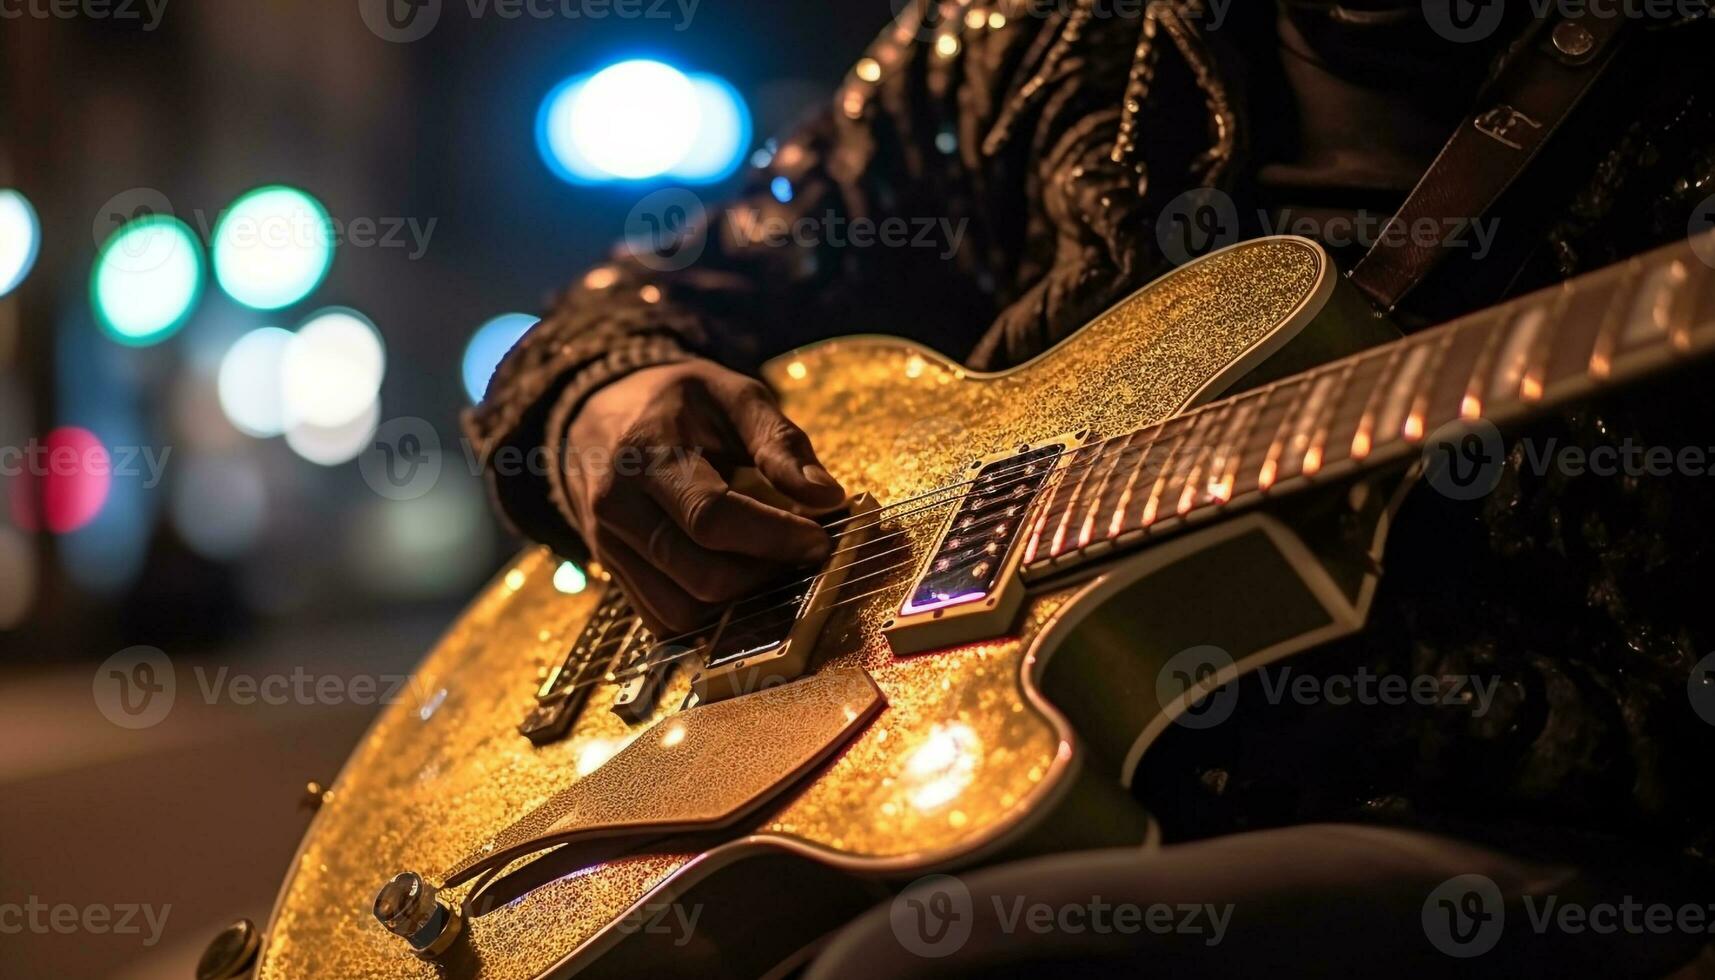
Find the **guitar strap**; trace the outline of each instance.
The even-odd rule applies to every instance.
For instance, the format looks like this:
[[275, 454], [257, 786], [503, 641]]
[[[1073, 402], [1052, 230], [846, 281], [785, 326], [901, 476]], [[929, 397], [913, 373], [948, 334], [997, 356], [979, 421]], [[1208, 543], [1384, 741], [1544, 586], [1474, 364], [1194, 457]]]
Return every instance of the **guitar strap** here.
[[[1618, 39], [1628, 18], [1610, 11], [1607, 17], [1593, 13], [1596, 4], [1585, 4], [1576, 13], [1557, 18], [1551, 29], [1534, 29], [1481, 93], [1478, 110], [1460, 125], [1365, 256], [1350, 270], [1348, 277], [1376, 306], [1389, 313], [1450, 254], [1450, 236], [1442, 234], [1450, 215], [1474, 222], [1488, 212], [1524, 171], [1610, 65], [1621, 46]], [[1413, 235], [1412, 228], [1435, 228], [1435, 235]]]

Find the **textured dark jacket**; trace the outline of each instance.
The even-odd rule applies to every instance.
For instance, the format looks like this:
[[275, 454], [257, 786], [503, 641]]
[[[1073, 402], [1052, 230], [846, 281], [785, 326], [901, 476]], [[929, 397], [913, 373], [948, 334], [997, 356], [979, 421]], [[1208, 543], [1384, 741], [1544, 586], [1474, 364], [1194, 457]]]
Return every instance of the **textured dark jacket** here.
[[[985, 369], [1019, 363], [1059, 341], [1112, 302], [1169, 268], [1153, 229], [1163, 205], [1188, 188], [1216, 185], [1246, 201], [1272, 118], [1271, 79], [1254, 58], [1273, 16], [1213, 31], [1199, 2], [1153, 3], [1139, 16], [1116, 15], [1125, 5], [1065, 0], [1056, 4], [948, 2], [908, 9], [852, 68], [827, 112], [767, 148], [738, 199], [714, 207], [658, 198], [649, 228], [684, 220], [670, 248], [625, 246], [577, 280], [504, 362], [466, 425], [485, 459], [507, 446], [529, 451], [556, 442], [584, 397], [600, 385], [636, 368], [704, 355], [745, 371], [769, 356], [822, 337], [872, 331], [913, 337]], [[1637, 838], [1702, 851], [1711, 825], [1706, 774], [1715, 729], [1692, 712], [1686, 686], [1715, 633], [1708, 600], [1710, 489], [1692, 478], [1606, 480], [1537, 474], [1514, 459], [1500, 490], [1476, 505], [1414, 500], [1396, 532], [1373, 627], [1322, 659], [1399, 673], [1495, 675], [1503, 680], [1495, 708], [1478, 718], [1465, 706], [1273, 710], [1168, 751], [1181, 780], [1164, 818], [1188, 833], [1363, 815]], [[1713, 23], [1697, 22], [1649, 30], [1553, 149], [1553, 175], [1508, 198], [1509, 275], [1480, 296], [1459, 273], [1425, 291], [1428, 320], [1606, 264], [1685, 234], [1694, 209], [1715, 191], [1715, 89], [1707, 67]], [[1581, 411], [1543, 431], [1577, 442], [1709, 445], [1685, 427], [1709, 413], [1695, 384]], [[574, 557], [584, 552], [555, 479], [524, 474], [494, 481], [500, 508], [526, 534]], [[815, 243], [780, 243], [768, 226], [808, 217], [826, 227], [891, 221], [918, 242], [900, 247], [842, 247], [825, 233]]]

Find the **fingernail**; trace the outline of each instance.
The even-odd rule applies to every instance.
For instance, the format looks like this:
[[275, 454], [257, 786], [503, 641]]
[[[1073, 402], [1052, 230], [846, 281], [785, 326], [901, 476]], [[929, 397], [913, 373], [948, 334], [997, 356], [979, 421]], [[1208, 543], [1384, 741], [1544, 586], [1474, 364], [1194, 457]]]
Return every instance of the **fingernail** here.
[[834, 489], [839, 489], [840, 485], [825, 468], [818, 464], [811, 463], [802, 467], [802, 473], [805, 479], [812, 484], [823, 487]]
[[803, 555], [810, 560], [820, 560], [826, 557], [831, 551], [831, 540], [827, 534], [818, 528], [812, 531], [807, 531], [803, 541]]

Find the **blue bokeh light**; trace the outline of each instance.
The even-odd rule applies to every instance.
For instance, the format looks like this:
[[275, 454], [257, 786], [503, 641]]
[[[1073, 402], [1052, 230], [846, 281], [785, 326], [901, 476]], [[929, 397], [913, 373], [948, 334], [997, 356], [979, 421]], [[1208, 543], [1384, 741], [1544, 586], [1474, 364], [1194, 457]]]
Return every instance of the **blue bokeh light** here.
[[465, 389], [472, 403], [480, 402], [496, 368], [503, 357], [539, 318], [519, 313], [510, 313], [493, 318], [479, 328], [467, 344], [462, 359], [462, 378]]
[[749, 109], [734, 87], [714, 74], [687, 74], [660, 61], [635, 58], [565, 80], [548, 93], [538, 112], [535, 132], [539, 151], [550, 170], [563, 180], [582, 185], [613, 182], [673, 179], [692, 184], [713, 183], [729, 177], [739, 166], [753, 136]]

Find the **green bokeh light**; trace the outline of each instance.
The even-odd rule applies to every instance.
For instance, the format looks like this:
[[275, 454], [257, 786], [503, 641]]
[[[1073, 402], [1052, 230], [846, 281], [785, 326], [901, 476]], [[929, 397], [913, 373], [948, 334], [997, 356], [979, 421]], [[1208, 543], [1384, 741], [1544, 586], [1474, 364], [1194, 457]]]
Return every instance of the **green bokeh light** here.
[[124, 224], [102, 247], [92, 274], [92, 302], [99, 322], [114, 339], [131, 346], [148, 346], [165, 340], [183, 324], [202, 293], [203, 269], [200, 243], [192, 230], [180, 220], [166, 215], [149, 215]]

